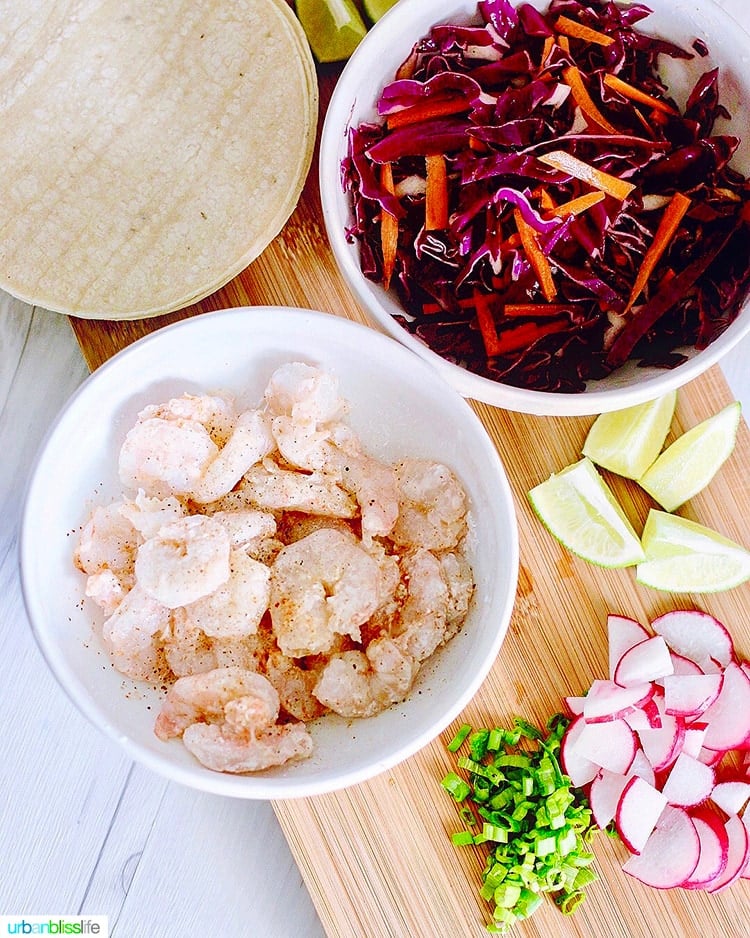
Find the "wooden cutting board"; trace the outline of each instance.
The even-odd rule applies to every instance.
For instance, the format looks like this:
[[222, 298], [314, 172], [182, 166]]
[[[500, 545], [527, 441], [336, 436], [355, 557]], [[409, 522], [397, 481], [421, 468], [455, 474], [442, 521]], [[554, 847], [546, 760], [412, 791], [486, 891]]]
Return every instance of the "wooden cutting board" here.
[[[417, 755], [363, 785], [325, 796], [273, 805], [329, 937], [353, 938], [456, 938], [482, 935], [489, 910], [478, 894], [483, 857], [479, 848], [453, 848], [449, 834], [459, 828], [456, 808], [438, 784], [453, 762], [444, 747], [455, 726]], [[720, 595], [672, 597], [637, 586], [632, 570], [608, 571], [592, 567], [567, 554], [544, 530], [529, 509], [526, 493], [534, 484], [578, 458], [591, 418], [544, 418], [515, 414], [478, 403], [474, 407], [501, 454], [514, 492], [519, 521], [521, 566], [515, 609], [504, 646], [485, 684], [460, 719], [476, 726], [507, 725], [516, 713], [540, 724], [560, 708], [563, 696], [583, 692], [594, 678], [606, 676], [605, 618], [609, 611], [630, 615], [644, 622], [669, 609], [695, 607], [715, 614], [730, 627], [740, 654], [750, 658], [750, 584]], [[177, 319], [239, 305], [278, 305], [308, 307], [367, 322], [338, 273], [323, 228], [317, 180], [317, 165], [313, 165], [298, 208], [283, 231], [258, 260], [227, 286], [194, 307], [156, 319], [127, 322], [70, 321], [92, 370], [136, 338]], [[575, 916], [566, 918], [549, 901], [514, 933], [539, 938], [610, 936], [614, 938], [740, 938], [748, 933], [746, 921], [750, 905], [750, 882], [743, 881], [716, 897], [676, 890], [662, 892], [640, 885], [619, 870], [627, 854], [621, 845], [601, 834], [595, 847], [600, 878]], [[743, 422], [734, 455], [708, 489], [679, 513], [717, 528], [730, 538], [750, 545], [750, 433]], [[731, 399], [718, 367], [680, 391], [674, 430], [682, 431], [710, 415]], [[633, 483], [610, 479], [636, 526], [643, 524], [649, 505], [647, 497]], [[337, 72], [321, 69], [321, 111], [329, 99]]]

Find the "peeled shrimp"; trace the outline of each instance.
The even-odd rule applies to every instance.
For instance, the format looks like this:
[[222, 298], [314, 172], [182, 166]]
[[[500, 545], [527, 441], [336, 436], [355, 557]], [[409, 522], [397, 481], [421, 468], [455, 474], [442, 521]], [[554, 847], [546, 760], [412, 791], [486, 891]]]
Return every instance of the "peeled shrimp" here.
[[105, 569], [99, 572], [89, 575], [86, 582], [85, 592], [86, 596], [92, 599], [104, 612], [108, 616], [113, 613], [129, 590], [129, 585], [127, 589], [121, 578], [111, 570]]
[[240, 489], [234, 494], [236, 501], [265, 510], [295, 510], [329, 517], [352, 518], [358, 513], [355, 499], [338, 485], [336, 479], [323, 473], [302, 473], [281, 468], [267, 461], [262, 465], [252, 467], [245, 475]]
[[147, 417], [138, 421], [127, 434], [120, 451], [119, 460], [119, 475], [123, 485], [133, 490], [142, 489], [149, 495], [165, 497], [169, 495], [185, 496], [191, 492], [220, 450], [204, 425], [194, 419], [166, 419], [162, 417]]
[[351, 636], [355, 641], [360, 639], [360, 626], [367, 621], [381, 602], [380, 582], [381, 575], [378, 563], [359, 546], [354, 538], [332, 528], [322, 528], [282, 549], [272, 566], [270, 610], [277, 641], [282, 652], [292, 657], [321, 653], [329, 650], [337, 633]]
[[180, 501], [175, 497], [160, 498], [147, 496], [143, 489], [139, 490], [134, 500], [126, 500], [119, 508], [120, 514], [129, 521], [145, 541], [156, 535], [161, 527], [185, 516], [186, 510]]
[[[365, 454], [346, 454], [338, 450], [335, 459], [339, 467], [342, 487], [354, 495], [360, 507], [362, 539], [369, 542], [372, 538], [390, 535], [397, 520], [399, 511], [399, 494], [396, 474], [391, 466]], [[333, 459], [329, 458], [329, 465]]]
[[211, 593], [186, 606], [185, 611], [190, 622], [199, 628], [209, 637], [239, 638], [255, 633], [261, 620], [269, 605], [270, 587], [270, 570], [266, 565], [253, 559], [238, 548], [230, 551], [228, 579]]
[[313, 689], [318, 681], [322, 667], [312, 668], [303, 668], [294, 660], [277, 651], [269, 654], [266, 665], [266, 675], [278, 692], [282, 708], [296, 719], [305, 722], [321, 716], [327, 709], [313, 694]]
[[221, 510], [213, 512], [210, 516], [224, 526], [229, 534], [232, 547], [242, 549], [253, 557], [262, 550], [264, 542], [275, 535], [277, 527], [276, 519], [272, 513], [249, 508], [239, 508], [235, 511]]
[[236, 412], [232, 395], [195, 395], [186, 393], [164, 403], [148, 406], [139, 415], [139, 419], [154, 417], [176, 420], [193, 420], [203, 425], [217, 446], [222, 446], [230, 436], [236, 420]]
[[447, 466], [427, 460], [409, 458], [397, 464], [395, 470], [400, 493], [399, 515], [391, 535], [396, 544], [407, 546], [420, 546], [430, 550], [441, 550], [454, 548], [467, 533], [467, 509], [465, 492], [459, 481]]
[[342, 418], [348, 410], [347, 402], [339, 394], [338, 380], [333, 375], [313, 366], [300, 362], [290, 362], [282, 365], [276, 369], [269, 380], [264, 393], [264, 397], [269, 413], [274, 416], [285, 415], [300, 421], [310, 420], [319, 423], [328, 423]]
[[190, 620], [184, 607], [173, 610], [168, 629], [162, 635], [163, 650], [166, 662], [172, 673], [178, 677], [206, 672], [216, 668], [218, 663], [212, 640], [196, 625]]
[[319, 701], [333, 711], [347, 718], [370, 717], [404, 699], [408, 693], [419, 669], [419, 662], [405, 651], [397, 642], [387, 636], [371, 641], [364, 652], [355, 650], [342, 652], [331, 657], [322, 672], [313, 692]]
[[132, 572], [133, 565], [139, 540], [137, 532], [129, 520], [121, 512], [122, 502], [115, 502], [109, 505], [96, 507], [82, 530], [79, 542], [74, 553], [74, 562], [81, 571], [88, 574], [95, 574], [105, 570], [110, 570], [116, 573]]
[[398, 624], [393, 633], [395, 641], [405, 652], [418, 661], [422, 661], [429, 657], [444, 640], [447, 620], [449, 593], [440, 562], [435, 555], [425, 549], [419, 549], [402, 560], [402, 571], [407, 583], [406, 597], [400, 611]]
[[248, 469], [260, 461], [273, 450], [275, 444], [266, 416], [259, 410], [249, 410], [240, 415], [226, 443], [204, 468], [202, 474], [194, 483], [189, 493], [193, 500], [201, 504], [215, 501], [232, 490]]
[[162, 660], [155, 636], [168, 630], [170, 625], [170, 610], [147, 594], [137, 584], [122, 600], [113, 613], [104, 623], [102, 629], [102, 637], [116, 670], [136, 680], [157, 680], [162, 670]]
[[228, 580], [230, 573], [230, 541], [228, 532], [220, 523], [207, 516], [193, 515], [162, 527], [157, 535], [142, 544], [136, 557], [135, 570], [137, 581], [148, 595], [170, 608], [186, 605], [207, 596]]
[[155, 733], [162, 741], [182, 735], [185, 746], [201, 763], [212, 770], [236, 773], [256, 771], [309, 755], [312, 750], [312, 739], [303, 724], [276, 725], [280, 709], [279, 694], [268, 680], [257, 672], [236, 668], [220, 668], [206, 673], [179, 678], [171, 687], [155, 724]]

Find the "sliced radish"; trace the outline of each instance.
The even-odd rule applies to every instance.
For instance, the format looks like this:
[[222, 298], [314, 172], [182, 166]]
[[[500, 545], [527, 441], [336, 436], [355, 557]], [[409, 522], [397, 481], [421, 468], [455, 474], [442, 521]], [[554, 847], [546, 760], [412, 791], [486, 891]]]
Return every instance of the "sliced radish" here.
[[[704, 740], [707, 729], [707, 723], [694, 721], [684, 727], [683, 738], [681, 752], [691, 756], [702, 761], [706, 761], [700, 758]], [[712, 765], [716, 763], [710, 762], [704, 764]]]
[[700, 714], [715, 701], [719, 694], [723, 681], [723, 673], [707, 674], [693, 674], [669, 675], [664, 678], [663, 684], [664, 690], [665, 712], [672, 715], [694, 716]]
[[667, 805], [664, 809], [654, 830], [640, 854], [632, 855], [622, 867], [624, 871], [645, 884], [661, 889], [679, 887], [691, 877], [698, 863], [700, 852], [700, 840], [695, 826], [691, 818], [685, 810]]
[[674, 673], [674, 667], [667, 644], [662, 636], [653, 636], [629, 648], [621, 657], [615, 668], [614, 681], [624, 686], [641, 684], [663, 678]]
[[663, 699], [655, 695], [655, 701], [661, 710], [661, 725], [657, 728], [646, 728], [639, 731], [638, 735], [644, 752], [655, 771], [659, 772], [669, 767], [675, 760], [682, 748], [685, 730], [685, 723], [681, 718], [667, 714], [663, 709]]
[[702, 747], [697, 757], [703, 763], [710, 766], [717, 766], [723, 758], [726, 753], [722, 750], [713, 750]]
[[570, 712], [574, 716], [582, 715], [585, 697], [581, 696], [567, 696], [565, 699], [566, 704]]
[[588, 796], [589, 803], [595, 823], [602, 829], [606, 828], [614, 818], [622, 792], [629, 779], [629, 776], [602, 769], [592, 781]]
[[706, 801], [712, 793], [715, 780], [715, 773], [712, 767], [708, 766], [691, 756], [681, 752], [676, 759], [662, 788], [662, 792], [670, 804], [683, 807], [693, 807]]
[[682, 884], [685, 889], [702, 889], [717, 879], [726, 869], [729, 851], [729, 838], [724, 824], [715, 812], [704, 808], [700, 808], [690, 813], [699, 837], [700, 847], [699, 861], [691, 876]]
[[724, 669], [721, 689], [716, 699], [704, 712], [702, 719], [709, 724], [703, 746], [708, 749], [725, 751], [737, 748], [744, 748], [750, 741], [750, 678], [737, 663], [730, 662]]
[[670, 653], [673, 665], [673, 673], [676, 675], [701, 675], [705, 673], [699, 665], [693, 661], [671, 650]]
[[736, 815], [731, 815], [724, 824], [728, 838], [728, 854], [726, 867], [720, 875], [706, 886], [706, 890], [713, 894], [724, 890], [741, 877], [747, 866], [750, 855], [750, 838], [747, 828], [740, 817]]
[[618, 663], [624, 654], [633, 646], [651, 637], [649, 632], [639, 623], [630, 617], [614, 614], [610, 614], [607, 618], [607, 627], [609, 658], [609, 677], [614, 681], [614, 674]]
[[697, 610], [676, 610], [657, 617], [651, 624], [655, 633], [663, 636], [672, 651], [698, 664], [705, 673], [712, 673], [727, 665], [735, 659], [735, 653], [731, 635], [721, 622], [707, 613]]
[[634, 708], [641, 706], [655, 694], [655, 687], [649, 683], [644, 683], [623, 687], [610, 680], [594, 680], [584, 702], [583, 715], [587, 722], [604, 722], [619, 719]]
[[625, 844], [633, 853], [639, 854], [645, 846], [667, 804], [667, 800], [663, 793], [638, 776], [633, 776], [625, 784], [616, 808], [615, 821], [618, 833]]
[[728, 815], [736, 814], [741, 815], [750, 798], [750, 782], [742, 780], [728, 780], [716, 783], [711, 794], [712, 801]]
[[609, 771], [624, 774], [628, 772], [632, 764], [637, 748], [637, 741], [635, 733], [623, 719], [604, 722], [585, 723], [577, 738], [576, 747], [578, 755]]
[[560, 758], [563, 771], [570, 779], [573, 787], [579, 788], [585, 786], [595, 778], [600, 768], [597, 764], [581, 755], [577, 748], [579, 738], [586, 724], [583, 716], [578, 716], [570, 723], [561, 741], [560, 748]]

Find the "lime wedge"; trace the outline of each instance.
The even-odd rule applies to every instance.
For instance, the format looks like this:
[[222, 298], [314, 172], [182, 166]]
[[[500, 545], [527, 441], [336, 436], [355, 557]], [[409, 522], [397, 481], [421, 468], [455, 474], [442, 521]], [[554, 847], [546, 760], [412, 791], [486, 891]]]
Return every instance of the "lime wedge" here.
[[673, 391], [655, 400], [613, 412], [600, 415], [593, 423], [586, 438], [582, 452], [598, 465], [626, 478], [637, 479], [643, 475], [660, 453], [669, 430], [676, 405], [677, 393]]
[[340, 61], [349, 58], [366, 33], [366, 26], [353, 0], [296, 0], [296, 12], [304, 30], [316, 59], [322, 63]]
[[734, 449], [741, 410], [740, 402], [735, 401], [680, 436], [663, 452], [637, 481], [666, 511], [673, 511], [696, 494], [708, 484]]
[[364, 11], [370, 22], [374, 23], [378, 21], [390, 8], [394, 6], [397, 0], [363, 0], [363, 5]]
[[750, 579], [750, 551], [713, 530], [690, 520], [662, 511], [651, 509], [644, 528], [642, 542], [646, 557], [636, 568], [636, 578], [639, 583], [656, 589], [677, 593], [689, 592], [698, 593], [720, 592], [734, 587]]
[[625, 567], [644, 561], [644, 554], [639, 539], [627, 517], [591, 461], [585, 457], [578, 462], [567, 467], [532, 489], [528, 494], [532, 507], [551, 534], [573, 553], [594, 564], [604, 567]]

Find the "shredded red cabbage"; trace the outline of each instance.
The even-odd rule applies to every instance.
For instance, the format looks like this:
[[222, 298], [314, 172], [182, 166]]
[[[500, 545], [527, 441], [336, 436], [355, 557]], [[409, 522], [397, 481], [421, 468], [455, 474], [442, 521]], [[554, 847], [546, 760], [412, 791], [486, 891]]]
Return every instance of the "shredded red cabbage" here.
[[[348, 155], [342, 166], [342, 183], [353, 200], [354, 220], [347, 237], [359, 243], [362, 272], [376, 283], [384, 280], [380, 219], [385, 211], [398, 218], [398, 242], [392, 283], [405, 312], [397, 320], [441, 356], [485, 377], [524, 388], [576, 393], [629, 360], [669, 369], [683, 361], [685, 347], [705, 348], [731, 324], [750, 295], [748, 240], [750, 182], [729, 165], [739, 139], [713, 131], [717, 118], [730, 118], [719, 98], [719, 70], [711, 68], [698, 79], [681, 113], [658, 74], [659, 56], [690, 59], [708, 54], [705, 43], [696, 39], [690, 52], [634, 28], [652, 12], [640, 3], [621, 8], [610, 0], [553, 0], [544, 14], [525, 2], [517, 7], [507, 0], [479, 0], [476, 22], [438, 25], [419, 41], [377, 102], [383, 123], [366, 123], [351, 129]], [[538, 159], [552, 151], [564, 151], [592, 167], [635, 186], [624, 200], [608, 194], [575, 215], [554, 215], [554, 208], [595, 190], [590, 180], [581, 180]], [[690, 207], [660, 255], [640, 296], [629, 302], [633, 284], [671, 196], [677, 191], [690, 199]], [[444, 156], [447, 168], [448, 225], [438, 230], [425, 230], [426, 157]], [[539, 258], [527, 254], [519, 232], [521, 224], [531, 230], [551, 272], [556, 291], [553, 328], [540, 281]], [[605, 44], [571, 34], [562, 40], [556, 25], [561, 15], [612, 40]], [[476, 296], [487, 297], [496, 333], [490, 345], [476, 314]], [[604, 77], [612, 75], [659, 102], [643, 104]], [[577, 97], [569, 74], [577, 69], [595, 113]], [[381, 182], [381, 166], [390, 163], [395, 193]], [[505, 306], [521, 304], [529, 315], [505, 315]], [[523, 334], [529, 342], [519, 350], [513, 337]]]

